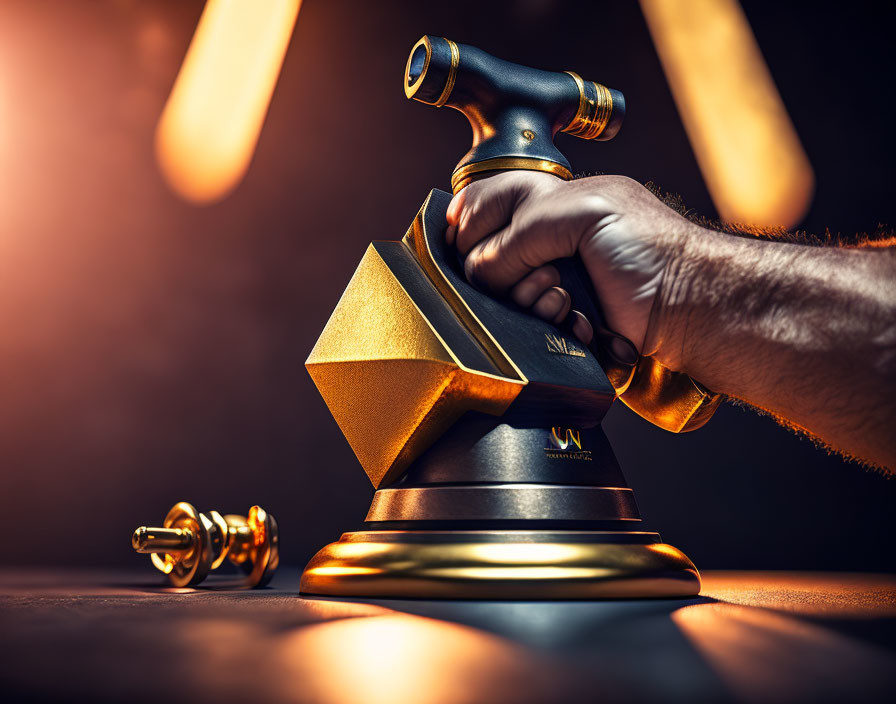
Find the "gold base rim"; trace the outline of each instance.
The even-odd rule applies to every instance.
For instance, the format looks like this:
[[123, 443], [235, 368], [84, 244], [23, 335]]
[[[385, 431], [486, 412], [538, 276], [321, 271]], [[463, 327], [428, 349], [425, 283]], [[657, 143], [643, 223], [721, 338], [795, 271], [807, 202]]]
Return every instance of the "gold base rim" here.
[[369, 531], [344, 534], [339, 540], [322, 548], [306, 566], [300, 582], [301, 595], [377, 598], [553, 600], [693, 597], [700, 593], [699, 572], [684, 553], [670, 545], [657, 542], [610, 542], [615, 534], [598, 532], [556, 531], [459, 531], [452, 533], [432, 533], [429, 539], [425, 531]]

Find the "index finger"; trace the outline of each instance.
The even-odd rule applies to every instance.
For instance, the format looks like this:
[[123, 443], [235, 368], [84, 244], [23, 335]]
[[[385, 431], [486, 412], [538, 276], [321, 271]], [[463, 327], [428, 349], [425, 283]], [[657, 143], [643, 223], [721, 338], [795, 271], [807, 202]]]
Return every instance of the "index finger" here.
[[525, 195], [527, 179], [525, 175], [519, 172], [506, 172], [477, 181], [467, 186], [451, 200], [446, 217], [448, 223], [454, 227], [453, 233], [454, 242], [461, 254], [465, 255], [481, 240], [509, 224], [515, 209]]

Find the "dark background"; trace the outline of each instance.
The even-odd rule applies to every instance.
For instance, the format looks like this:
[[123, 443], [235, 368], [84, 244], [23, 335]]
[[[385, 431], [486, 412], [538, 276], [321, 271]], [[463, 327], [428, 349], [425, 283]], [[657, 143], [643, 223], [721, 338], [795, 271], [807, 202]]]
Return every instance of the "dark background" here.
[[[370, 239], [399, 239], [431, 187], [447, 188], [452, 167], [469, 146], [469, 128], [459, 114], [406, 101], [399, 85], [408, 51], [422, 33], [443, 35], [516, 61], [554, 70], [570, 69], [625, 91], [629, 116], [619, 138], [606, 144], [559, 138], [575, 169], [623, 173], [679, 193], [692, 209], [715, 215], [636, 2], [408, 2], [305, 0], [251, 169], [241, 186], [221, 204], [202, 208], [181, 202], [163, 183], [153, 158], [152, 133], [200, 14], [201, 1], [123, 0], [94, 2], [7, 0], [0, 7], [0, 517], [4, 563], [146, 565], [129, 547], [130, 532], [138, 523], [159, 521], [176, 500], [233, 513], [259, 502], [280, 519], [284, 562], [296, 565], [363, 519], [373, 491], [302, 365]], [[703, 568], [893, 569], [894, 481], [833, 456], [750, 411], [724, 405], [705, 429], [685, 436], [666, 435], [616, 403], [604, 424], [647, 521]], [[880, 3], [745, 3], [745, 10], [816, 173], [817, 194], [802, 228], [852, 233], [894, 223], [893, 37], [896, 17]]]

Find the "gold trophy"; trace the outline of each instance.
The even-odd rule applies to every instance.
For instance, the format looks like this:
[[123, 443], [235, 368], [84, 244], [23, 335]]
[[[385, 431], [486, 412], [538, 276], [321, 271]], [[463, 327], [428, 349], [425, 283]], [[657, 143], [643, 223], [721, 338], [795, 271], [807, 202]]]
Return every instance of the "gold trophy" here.
[[[300, 587], [303, 594], [360, 597], [543, 599], [694, 596], [700, 591], [699, 572], [683, 553], [643, 527], [636, 503], [599, 423], [617, 397], [656, 424], [678, 433], [706, 423], [720, 399], [685, 375], [672, 373], [650, 358], [640, 358], [631, 343], [605, 328], [588, 278], [578, 258], [556, 262], [575, 308], [585, 313], [598, 334], [587, 348], [568, 331], [534, 318], [510, 303], [489, 297], [466, 282], [458, 255], [443, 240], [450, 193], [432, 190], [402, 240], [371, 243], [305, 365], [376, 490], [363, 530], [348, 533], [318, 552], [304, 570]], [[474, 144], [455, 169], [451, 184], [456, 193], [473, 180], [509, 169], [538, 170], [571, 179], [571, 166], [552, 141], [560, 130], [585, 139], [607, 140], [618, 132], [625, 110], [623, 94], [569, 72], [552, 73], [505, 62], [469, 46], [426, 35], [411, 50], [404, 78], [406, 97], [439, 107], [446, 104], [464, 113], [473, 125]]]

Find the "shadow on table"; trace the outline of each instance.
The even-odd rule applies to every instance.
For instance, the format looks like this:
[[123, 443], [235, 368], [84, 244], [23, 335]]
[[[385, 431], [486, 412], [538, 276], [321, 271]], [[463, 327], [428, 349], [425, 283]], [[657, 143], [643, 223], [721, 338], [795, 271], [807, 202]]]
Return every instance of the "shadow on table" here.
[[605, 700], [664, 701], [784, 700], [793, 701], [887, 701], [896, 689], [896, 663], [891, 653], [877, 646], [878, 641], [892, 645], [894, 619], [811, 618], [769, 608], [734, 604], [702, 596], [694, 599], [552, 602], [362, 600], [393, 611], [460, 626], [504, 639], [546, 660], [561, 663], [567, 671], [564, 696], [576, 697], [599, 692]]
[[[65, 589], [59, 589], [60, 575], [9, 577], [0, 604], [0, 630], [9, 646], [0, 661], [0, 692], [31, 701], [156, 702], [228, 702], [392, 704], [541, 704], [553, 702], [860, 701], [888, 701], [896, 688], [893, 653], [871, 642], [892, 632], [893, 618], [859, 618], [866, 591], [843, 608], [831, 608], [833, 590], [801, 588], [813, 580], [789, 583], [734, 577], [713, 598], [562, 602], [357, 600], [300, 597], [297, 570], [279, 575], [271, 589], [252, 591], [197, 589], [181, 593], [137, 579], [98, 575], [64, 576]], [[870, 627], [874, 640], [856, 633]]]

